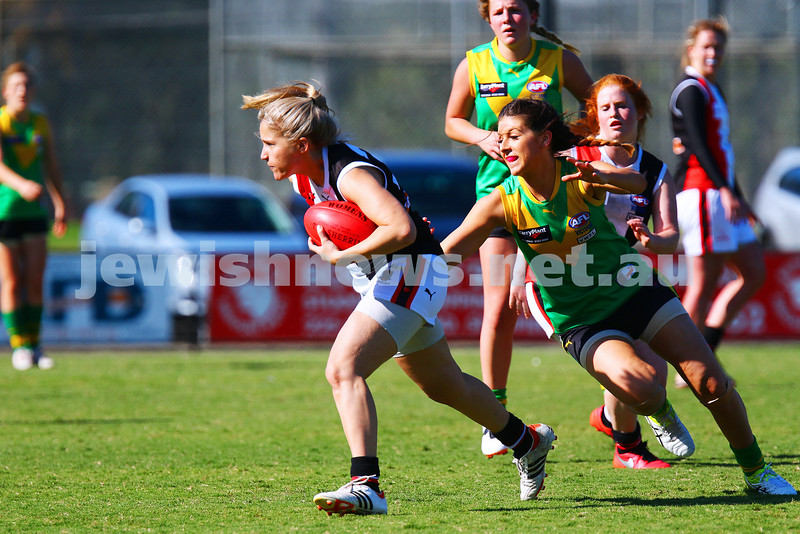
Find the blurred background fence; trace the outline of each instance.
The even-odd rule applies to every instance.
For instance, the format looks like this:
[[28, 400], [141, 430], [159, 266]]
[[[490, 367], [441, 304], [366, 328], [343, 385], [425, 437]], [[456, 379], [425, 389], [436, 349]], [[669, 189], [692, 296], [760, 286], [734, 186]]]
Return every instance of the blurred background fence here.
[[[475, 151], [450, 142], [443, 133], [444, 114], [453, 71], [467, 49], [491, 39], [489, 27], [479, 16], [473, 0], [0, 0], [0, 34], [3, 66], [20, 59], [31, 63], [37, 74], [37, 104], [50, 116], [65, 177], [75, 207], [73, 217], [79, 217], [85, 204], [125, 176], [139, 173], [188, 171], [243, 175], [273, 186], [270, 173], [259, 160], [255, 113], [240, 111], [241, 94], [253, 94], [278, 83], [301, 79], [318, 79], [351, 140], [366, 147], [442, 148], [458, 152]], [[542, 24], [582, 50], [582, 59], [593, 78], [617, 71], [641, 80], [655, 107], [644, 144], [672, 164], [668, 97], [679, 75], [679, 59], [685, 28], [692, 20], [718, 13], [726, 15], [733, 29], [721, 83], [729, 101], [739, 176], [747, 192], [753, 192], [763, 171], [781, 147], [800, 144], [800, 0], [542, 0]], [[288, 187], [275, 188], [285, 199]], [[568, 101], [567, 110], [576, 110], [576, 103]]]

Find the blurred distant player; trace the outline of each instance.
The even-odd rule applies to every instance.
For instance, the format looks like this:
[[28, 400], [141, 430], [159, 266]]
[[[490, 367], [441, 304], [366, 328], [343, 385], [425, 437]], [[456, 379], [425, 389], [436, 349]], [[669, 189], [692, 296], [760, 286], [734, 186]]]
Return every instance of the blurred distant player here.
[[[763, 254], [750, 223], [756, 219], [735, 180], [733, 148], [731, 142], [728, 108], [716, 80], [724, 57], [728, 28], [725, 18], [698, 20], [690, 26], [682, 61], [684, 76], [673, 91], [670, 102], [675, 139], [674, 150], [680, 159], [675, 178], [684, 188], [677, 196], [679, 224], [684, 251], [690, 262], [690, 282], [681, 302], [715, 352], [726, 329], [749, 299], [755, 294], [764, 281], [765, 269]], [[736, 277], [724, 285], [715, 299], [718, 281], [726, 264]], [[685, 382], [676, 375], [676, 386], [685, 388]]]
[[20, 61], [7, 67], [2, 75], [2, 93], [5, 103], [0, 110], [0, 308], [13, 351], [12, 364], [16, 370], [26, 370], [36, 365], [41, 369], [53, 368], [53, 360], [42, 352], [39, 340], [43, 306], [42, 289], [46, 257], [46, 240], [49, 224], [47, 213], [39, 201], [46, 186], [54, 207], [53, 234], [60, 238], [66, 233], [65, 210], [61, 175], [56, 159], [50, 126], [44, 115], [29, 108], [33, 95], [33, 78], [29, 67]]

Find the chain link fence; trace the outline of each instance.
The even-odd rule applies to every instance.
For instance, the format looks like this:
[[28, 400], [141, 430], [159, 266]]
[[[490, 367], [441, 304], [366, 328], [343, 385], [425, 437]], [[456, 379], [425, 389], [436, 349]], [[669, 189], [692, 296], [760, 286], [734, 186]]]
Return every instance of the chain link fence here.
[[[136, 173], [193, 171], [243, 175], [273, 186], [269, 172], [259, 160], [255, 113], [240, 111], [241, 94], [253, 94], [281, 82], [315, 79], [320, 83], [351, 141], [369, 148], [438, 148], [475, 154], [475, 150], [451, 142], [444, 134], [444, 115], [453, 72], [466, 50], [491, 39], [490, 29], [477, 13], [477, 0], [0, 0], [0, 35], [3, 66], [15, 60], [27, 60], [38, 73], [38, 104], [52, 118], [58, 151], [77, 217], [85, 204], [120, 179]], [[541, 0], [541, 23], [583, 51], [581, 57], [593, 79], [611, 72], [622, 72], [642, 81], [653, 102], [655, 112], [647, 127], [646, 147], [672, 164], [668, 97], [679, 75], [679, 57], [685, 29], [692, 20], [720, 12], [728, 17], [732, 32], [721, 84], [729, 101], [739, 177], [746, 191], [752, 193], [763, 171], [781, 147], [800, 144], [800, 0]], [[567, 111], [578, 109], [575, 102], [567, 98]], [[285, 198], [289, 188], [277, 187], [276, 192]]]

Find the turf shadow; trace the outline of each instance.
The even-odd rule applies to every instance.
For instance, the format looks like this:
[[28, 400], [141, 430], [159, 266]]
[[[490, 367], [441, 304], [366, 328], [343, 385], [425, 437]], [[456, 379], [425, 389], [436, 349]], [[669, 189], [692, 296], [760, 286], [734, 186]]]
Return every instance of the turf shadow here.
[[0, 425], [7, 426], [20, 425], [24, 426], [31, 425], [114, 425], [133, 424], [162, 423], [171, 422], [172, 418], [111, 418], [79, 419], [59, 419], [49, 420], [18, 420], [0, 421]]

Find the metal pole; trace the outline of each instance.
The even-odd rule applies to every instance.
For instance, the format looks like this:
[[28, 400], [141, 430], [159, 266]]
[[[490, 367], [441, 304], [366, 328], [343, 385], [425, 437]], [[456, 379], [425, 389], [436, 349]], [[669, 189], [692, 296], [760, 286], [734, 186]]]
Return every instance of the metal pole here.
[[225, 13], [223, 0], [210, 0], [208, 10], [209, 38], [209, 156], [208, 167], [211, 174], [226, 174], [227, 166], [225, 159], [225, 80], [224, 19]]

